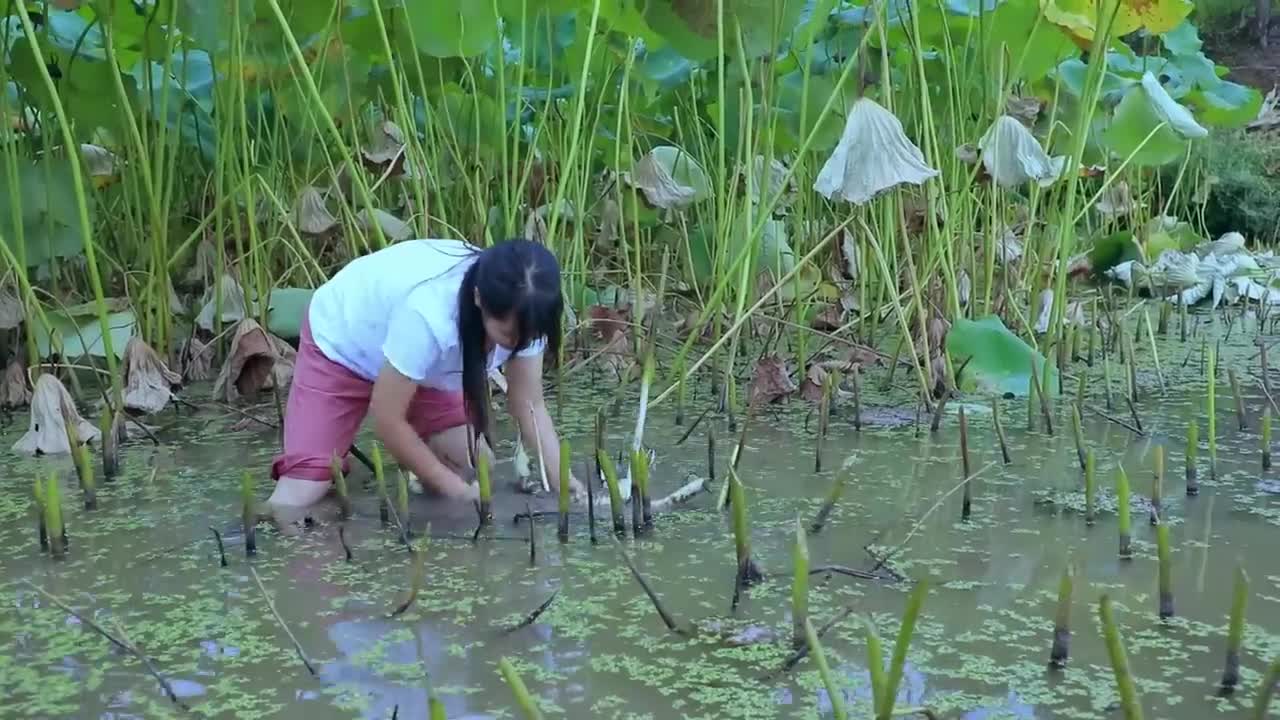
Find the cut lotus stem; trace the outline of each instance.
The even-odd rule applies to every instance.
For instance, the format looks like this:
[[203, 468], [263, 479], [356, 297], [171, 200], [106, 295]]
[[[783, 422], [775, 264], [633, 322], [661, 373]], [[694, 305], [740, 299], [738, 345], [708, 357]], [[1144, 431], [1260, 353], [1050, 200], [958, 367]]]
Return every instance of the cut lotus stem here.
[[614, 533], [621, 537], [625, 536], [626, 528], [624, 509], [624, 502], [620, 490], [616, 467], [613, 461], [602, 448], [597, 454], [597, 460], [604, 475], [609, 494], [610, 504]]
[[[632, 452], [627, 461], [630, 467], [630, 496], [629, 501], [631, 512], [631, 523], [634, 536], [639, 537], [646, 533], [643, 524], [643, 514], [640, 484], [637, 480], [637, 465], [640, 461], [636, 455], [642, 454], [643, 450]], [[623, 462], [620, 456], [619, 463]]]
[[835, 385], [835, 372], [827, 372], [823, 385], [822, 394], [819, 406], [817, 434], [815, 448], [814, 473], [822, 473], [823, 448], [828, 430], [830, 416], [830, 408]]
[[503, 630], [503, 634], [511, 634], [531, 625], [547, 610], [558, 596], [559, 589], [557, 589], [542, 603], [518, 623]]
[[992, 406], [992, 415], [994, 427], [1002, 457], [1003, 463], [1007, 465], [1011, 463], [1011, 457], [1009, 451], [1007, 439], [1000, 414], [1000, 405], [997, 398], [993, 398], [991, 402]]
[[1045, 427], [1046, 434], [1054, 436], [1053, 417], [1053, 408], [1049, 390], [1049, 380], [1051, 368], [1050, 364], [1046, 361], [1043, 365], [1043, 377], [1038, 380], [1038, 395], [1040, 403], [1041, 412]]
[[1094, 449], [1089, 449], [1086, 454], [1085, 473], [1085, 523], [1091, 527], [1096, 521], [1096, 459]]
[[479, 521], [482, 527], [491, 523], [493, 519], [492, 504], [492, 486], [490, 465], [487, 453], [478, 451], [476, 461], [476, 471], [479, 499]]
[[1241, 389], [1237, 373], [1234, 369], [1229, 369], [1228, 374], [1229, 382], [1231, 386], [1236, 412], [1238, 427], [1241, 432], [1247, 431], [1247, 419], [1244, 400]]
[[397, 482], [396, 514], [394, 518], [401, 531], [402, 539], [406, 541], [411, 537], [410, 526], [411, 519], [410, 514], [408, 480], [405, 472], [399, 471]]
[[1216, 418], [1215, 396], [1216, 362], [1215, 348], [1209, 347], [1207, 352], [1206, 385], [1207, 437], [1211, 479], [1216, 479], [1217, 463]]
[[639, 497], [639, 505], [641, 509], [640, 522], [636, 527], [646, 532], [652, 529], [653, 522], [652, 503], [649, 491], [650, 469], [648, 453], [641, 449], [635, 449], [633, 453], [631, 466], [632, 470], [633, 488], [638, 489]]
[[1270, 469], [1272, 464], [1271, 455], [1271, 434], [1272, 418], [1271, 409], [1268, 405], [1264, 410], [1261, 422], [1260, 450], [1261, 454], [1261, 464], [1264, 471]]
[[345, 531], [345, 524], [339, 524], [338, 529], [338, 537], [342, 548], [344, 552], [345, 561], [349, 563], [354, 561], [354, 557], [353, 552], [346, 538]]
[[252, 473], [246, 470], [242, 475], [241, 486], [241, 510], [242, 528], [245, 539], [245, 551], [247, 557], [253, 557], [257, 554], [256, 539], [257, 514], [255, 510], [255, 482]]
[[852, 367], [850, 377], [850, 386], [852, 394], [853, 410], [853, 424], [856, 432], [861, 432], [862, 428], [861, 379], [861, 369], [856, 365]]
[[1103, 357], [1104, 385], [1104, 392], [1105, 402], [1107, 410], [1113, 410], [1114, 403], [1112, 387], [1110, 357], [1104, 348]]
[[1035, 373], [1033, 369], [1028, 382], [1027, 421], [1027, 432], [1034, 432], [1036, 428], [1038, 383], [1035, 378]]
[[1172, 585], [1172, 565], [1170, 555], [1169, 525], [1161, 521], [1156, 527], [1158, 562], [1159, 616], [1162, 621], [1174, 617], [1174, 599]]
[[967, 418], [964, 407], [962, 405], [959, 410], [960, 450], [961, 455], [963, 479], [962, 504], [962, 521], [968, 521], [971, 514], [971, 469], [968, 442], [968, 429]]
[[1059, 585], [1053, 637], [1049, 665], [1055, 669], [1063, 669], [1068, 662], [1071, 635], [1070, 626], [1070, 615], [1075, 573], [1072, 563], [1068, 562], [1062, 573]]
[[569, 526], [571, 466], [571, 451], [570, 444], [567, 439], [562, 439], [560, 445], [560, 456], [558, 506], [558, 538], [561, 543], [567, 543], [569, 539]]
[[817, 634], [811, 622], [806, 618], [803, 623], [804, 640], [818, 668], [819, 674], [827, 690], [828, 698], [831, 704], [834, 717], [838, 720], [845, 720], [849, 717], [842, 690], [836, 682], [826, 660], [824, 652]]
[[343, 520], [350, 518], [352, 513], [352, 507], [341, 459], [336, 454], [331, 457], [330, 471], [339, 505], [339, 517]]
[[1153, 526], [1159, 523], [1161, 512], [1163, 480], [1164, 480], [1165, 458], [1163, 445], [1156, 445], [1153, 449], [1153, 467], [1150, 516], [1150, 522]]
[[707, 436], [707, 449], [708, 481], [709, 484], [714, 484], [716, 477], [716, 444], [714, 430], [709, 429]]
[[49, 539], [47, 526], [46, 505], [45, 497], [46, 493], [43, 481], [38, 478], [33, 481], [33, 489], [32, 496], [38, 527], [38, 538], [39, 546], [42, 552], [49, 551]]
[[379, 446], [375, 441], [371, 450], [371, 458], [375, 483], [375, 489], [379, 502], [379, 509], [380, 523], [384, 527], [390, 524], [390, 498], [386, 482], [384, 465]]
[[1128, 559], [1132, 558], [1131, 534], [1130, 484], [1127, 475], [1122, 467], [1117, 467], [1116, 482], [1119, 541], [1119, 558]]
[[588, 505], [587, 509], [588, 515], [589, 538], [592, 545], [596, 545], [598, 541], [596, 530], [594, 492], [596, 484], [604, 476], [601, 458], [604, 454], [604, 419], [603, 412], [598, 410], [595, 417], [595, 431], [594, 442], [595, 474], [587, 483]]
[[1199, 433], [1198, 422], [1194, 417], [1187, 426], [1185, 455], [1186, 460], [1185, 479], [1186, 495], [1191, 496], [1198, 495], [1199, 491], [1197, 462], [1198, 456], [1198, 437]]
[[847, 477], [847, 473], [842, 471], [834, 478], [832, 486], [826, 499], [816, 515], [810, 526], [810, 533], [817, 534], [822, 530], [842, 495]]
[[1152, 355], [1154, 368], [1156, 373], [1158, 383], [1162, 392], [1166, 392], [1166, 387], [1164, 377], [1162, 370], [1154, 333], [1148, 313], [1144, 312], [1143, 317], [1146, 333]]
[[72, 449], [83, 494], [85, 510], [96, 510], [98, 506], [96, 491], [96, 480], [89, 448], [87, 445], [82, 444]]
[[1231, 695], [1240, 683], [1240, 655], [1243, 643], [1244, 621], [1248, 598], [1248, 577], [1243, 567], [1237, 567], [1235, 573], [1226, 648], [1225, 664], [1221, 682], [1221, 690], [1224, 695]]
[[528, 540], [529, 546], [529, 563], [531, 567], [536, 566], [537, 562], [537, 551], [536, 534], [537, 516], [532, 513], [530, 505], [526, 502], [526, 515], [528, 516], [529, 536]]
[[308, 672], [313, 676], [317, 676], [318, 674], [296, 637], [277, 610], [260, 577], [255, 568], [251, 564], [250, 571], [274, 619], [292, 643], [296, 654]]
[[61, 502], [61, 491], [59, 482], [56, 472], [51, 472], [48, 478], [44, 495], [44, 501], [45, 525], [47, 530], [51, 554], [53, 558], [58, 559], [64, 558], [67, 550], [67, 538]]
[[745, 490], [735, 471], [731, 469], [728, 482], [731, 499], [734, 537], [738, 569], [736, 575], [731, 609], [736, 609], [743, 589], [764, 580], [764, 575], [752, 558], [748, 522], [748, 512], [745, 500]]
[[510, 687], [515, 697], [517, 703], [525, 720], [542, 720], [543, 716], [534, 697], [528, 690], [518, 672], [509, 660], [503, 656], [499, 662], [499, 668], [505, 680]]
[[1127, 370], [1127, 389], [1126, 396], [1129, 402], [1137, 404], [1139, 398], [1138, 394], [1137, 367], [1136, 354], [1133, 345], [1132, 337], [1126, 333], [1122, 333], [1121, 336], [1124, 347], [1124, 358]]
[[1271, 662], [1264, 677], [1255, 702], [1253, 720], [1265, 720], [1270, 705], [1277, 687], [1280, 683], [1280, 658], [1276, 658]]
[[1125, 720], [1142, 720], [1143, 715], [1136, 688], [1130, 669], [1123, 641], [1114, 617], [1110, 597], [1104, 594], [1099, 602], [1099, 615], [1117, 689], [1120, 699], [1120, 704]]
[[123, 416], [116, 412], [112, 412], [109, 405], [104, 410], [101, 422], [101, 435], [100, 439], [103, 458], [103, 468], [104, 478], [110, 480], [118, 475], [120, 467], [120, 444], [124, 429]]
[[810, 559], [805, 533], [798, 516], [796, 519], [793, 548], [793, 562], [794, 570], [792, 592], [793, 648], [803, 647], [806, 641], [805, 629], [809, 622], [808, 615], [808, 582]]
[[666, 627], [671, 631], [683, 635], [688, 635], [687, 631], [679, 625], [662, 603], [660, 598], [642, 575], [620, 540], [615, 536], [613, 540], [615, 545], [632, 575], [645, 593]]
[[220, 567], [224, 568], [228, 567], [228, 562], [223, 541], [221, 534], [216, 528], [210, 527], [210, 530], [213, 535], [219, 555], [220, 563]]
[[1079, 405], [1073, 405], [1071, 418], [1073, 434], [1078, 462], [1082, 471], [1085, 469], [1086, 456], [1080, 409]]
[[[415, 602], [425, 581], [425, 546], [419, 549], [411, 543], [407, 546], [410, 558], [409, 589], [403, 600], [389, 613], [388, 618], [395, 618], [407, 611]], [[429, 528], [426, 534], [429, 535]]]
[[894, 713], [894, 706], [900, 684], [905, 671], [908, 650], [924, 600], [929, 591], [929, 581], [921, 579], [915, 586], [909, 596], [904, 614], [895, 643], [894, 652], [889, 664], [889, 668], [883, 682], [883, 691], [876, 701], [876, 720], [891, 720]]

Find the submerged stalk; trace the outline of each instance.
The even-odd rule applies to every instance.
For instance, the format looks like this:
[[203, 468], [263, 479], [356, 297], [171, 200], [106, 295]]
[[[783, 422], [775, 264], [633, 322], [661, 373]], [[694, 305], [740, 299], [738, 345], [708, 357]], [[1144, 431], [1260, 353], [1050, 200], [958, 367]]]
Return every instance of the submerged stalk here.
[[960, 448], [963, 479], [962, 504], [962, 520], [967, 521], [971, 514], [971, 483], [970, 458], [968, 444], [968, 429], [967, 418], [963, 405], [959, 410]]
[[1272, 464], [1271, 456], [1272, 418], [1271, 409], [1269, 405], [1264, 410], [1261, 422], [1261, 434], [1260, 439], [1261, 451], [1261, 464], [1264, 471], [1270, 469]]
[[1185, 478], [1186, 495], [1191, 496], [1199, 495], [1197, 462], [1198, 454], [1198, 440], [1199, 430], [1197, 421], [1194, 417], [1187, 427], [1185, 455], [1186, 459]]
[[805, 533], [798, 516], [795, 523], [793, 551], [792, 615], [793, 625], [793, 648], [798, 649], [804, 647], [806, 640], [805, 629], [809, 622], [808, 603], [808, 580], [810, 560]]
[[1072, 408], [1071, 422], [1077, 457], [1081, 470], [1084, 471], [1086, 463], [1086, 456], [1080, 409], [1079, 404], [1074, 404]]
[[1161, 521], [1156, 528], [1157, 534], [1158, 570], [1159, 600], [1159, 616], [1163, 621], [1174, 616], [1174, 602], [1172, 586], [1172, 571], [1170, 553], [1169, 527], [1167, 523]]
[[632, 456], [631, 469], [633, 492], [633, 501], [640, 510], [633, 509], [633, 516], [639, 520], [639, 524], [633, 521], [633, 532], [648, 532], [652, 527], [652, 509], [649, 491], [649, 480], [650, 470], [648, 454], [642, 449], [635, 449]]
[[38, 532], [38, 541], [42, 552], [49, 550], [49, 541], [46, 512], [45, 488], [41, 480], [37, 478], [32, 482], [32, 499], [37, 518]]
[[1128, 478], [1122, 466], [1118, 466], [1116, 476], [1118, 521], [1119, 541], [1119, 558], [1128, 559], [1132, 558], [1131, 539], [1131, 530], [1130, 487]]
[[1096, 457], [1093, 449], [1089, 449], [1086, 454], [1085, 473], [1085, 523], [1091, 527], [1096, 521]]
[[1006, 466], [1011, 463], [1011, 457], [1009, 451], [1007, 439], [1001, 419], [1000, 414], [1000, 404], [997, 398], [993, 398], [991, 402], [992, 406], [992, 414], [993, 422], [1003, 462]]
[[252, 473], [246, 469], [242, 476], [240, 489], [241, 493], [241, 510], [242, 528], [245, 539], [245, 551], [248, 558], [256, 555], [256, 526], [257, 520], [254, 508], [255, 485]]
[[816, 534], [821, 531], [842, 495], [847, 477], [847, 472], [840, 472], [836, 476], [826, 499], [816, 515], [810, 526], [810, 533]]
[[562, 439], [560, 446], [559, 491], [558, 498], [558, 538], [561, 543], [567, 543], [569, 539], [570, 482], [571, 478], [571, 451], [570, 444], [567, 439]]
[[1151, 498], [1150, 522], [1153, 526], [1159, 523], [1162, 509], [1162, 490], [1164, 477], [1165, 461], [1164, 449], [1162, 445], [1156, 445], [1153, 450], [1153, 468]]
[[51, 472], [48, 478], [43, 499], [45, 520], [44, 524], [47, 530], [49, 544], [52, 557], [58, 559], [65, 557], [67, 541], [61, 502], [61, 490], [56, 472]]
[[1075, 572], [1073, 564], [1069, 562], [1061, 575], [1058, 592], [1053, 638], [1050, 659], [1050, 667], [1060, 669], [1066, 666], [1068, 660], [1071, 635], [1070, 628], [1070, 614]]
[[620, 490], [617, 471], [613, 461], [604, 450], [600, 449], [597, 453], [597, 460], [604, 475], [609, 494], [610, 506], [614, 532], [620, 537], [625, 536], [626, 528], [624, 509], [624, 502]]
[[1226, 647], [1225, 665], [1221, 681], [1222, 694], [1232, 694], [1240, 683], [1240, 652], [1243, 644], [1244, 620], [1248, 597], [1248, 578], [1243, 566], [1238, 566], [1235, 573]]

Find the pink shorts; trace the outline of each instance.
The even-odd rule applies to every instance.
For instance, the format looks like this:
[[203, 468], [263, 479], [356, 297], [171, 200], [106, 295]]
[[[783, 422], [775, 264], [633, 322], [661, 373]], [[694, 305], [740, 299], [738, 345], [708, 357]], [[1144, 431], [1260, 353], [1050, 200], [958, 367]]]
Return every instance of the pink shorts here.
[[[344, 472], [349, 472], [349, 450], [366, 415], [373, 384], [326, 357], [313, 340], [308, 319], [304, 313], [294, 374], [288, 397], [284, 425], [284, 452], [274, 459], [271, 470], [273, 480], [284, 476], [321, 481], [331, 480], [331, 461], [335, 454], [341, 458]], [[467, 424], [467, 417], [462, 393], [420, 387], [410, 405], [408, 419], [421, 437], [426, 438], [446, 429]]]

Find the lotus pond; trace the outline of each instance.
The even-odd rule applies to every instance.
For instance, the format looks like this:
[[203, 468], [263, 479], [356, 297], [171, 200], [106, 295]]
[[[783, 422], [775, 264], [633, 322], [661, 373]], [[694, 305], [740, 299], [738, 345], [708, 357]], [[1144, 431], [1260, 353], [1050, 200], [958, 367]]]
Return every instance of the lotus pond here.
[[[746, 487], [753, 552], [766, 577], [730, 612], [735, 570], [733, 537], [713, 490], [657, 517], [652, 532], [623, 546], [686, 634], [668, 632], [609, 536], [607, 511], [599, 513], [596, 546], [588, 540], [585, 515], [574, 515], [570, 542], [557, 542], [554, 518], [537, 521], [532, 564], [526, 520], [512, 521], [529, 499], [504, 490], [514, 466], [499, 461], [494, 522], [473, 545], [474, 510], [414, 496], [410, 522], [425, 549], [426, 582], [415, 603], [399, 617], [388, 617], [408, 588], [410, 559], [396, 532], [381, 526], [367, 471], [357, 465], [350, 481], [355, 516], [340, 524], [335, 506], [321, 509], [301, 532], [257, 531], [257, 556], [246, 559], [237, 511], [241, 473], [266, 468], [278, 436], [222, 409], [167, 411], [153, 419], [159, 443], [131, 440], [120, 477], [99, 487], [99, 509], [82, 511], [69, 460], [5, 460], [0, 504], [5, 610], [0, 616], [0, 683], [5, 717], [153, 718], [185, 715], [141, 664], [48, 600], [34, 585], [141, 649], [195, 716], [249, 718], [426, 718], [429, 692], [441, 700], [450, 718], [516, 717], [516, 705], [497, 663], [507, 657], [548, 716], [616, 718], [829, 717], [833, 705], [811, 657], [782, 672], [791, 650], [792, 545], [798, 516], [807, 528], [837, 476], [846, 476], [844, 493], [821, 532], [809, 534], [810, 613], [817, 627], [850, 605], [855, 610], [821, 637], [834, 682], [855, 716], [872, 715], [865, 627], [874, 622], [889, 652], [912, 585], [928, 581], [896, 703], [952, 719], [1119, 717], [1116, 688], [1097, 617], [1099, 595], [1111, 597], [1142, 703], [1151, 718], [1251, 717], [1267, 662], [1280, 651], [1280, 561], [1273, 551], [1280, 521], [1280, 473], [1259, 470], [1259, 416], [1269, 404], [1255, 371], [1260, 322], [1248, 313], [1230, 322], [1201, 313], [1186, 343], [1172, 330], [1153, 345], [1163, 362], [1158, 376], [1148, 351], [1137, 354], [1139, 435], [1128, 412], [1104, 410], [1101, 363], [1071, 366], [1088, 378], [1081, 435], [1097, 457], [1097, 522], [1086, 525], [1069, 398], [1053, 393], [1054, 435], [1046, 434], [1039, 410], [1029, 431], [1026, 399], [998, 400], [1012, 462], [1003, 465], [988, 400], [978, 392], [956, 396], [932, 433], [928, 419], [883, 401], [884, 368], [867, 372], [857, 430], [847, 397], [834, 402], [823, 471], [815, 474], [812, 405], [796, 401], [762, 406], [750, 422], [737, 473]], [[645, 443], [657, 451], [651, 479], [656, 497], [707, 471], [707, 433], [717, 436], [719, 478], [738, 439], [718, 413], [707, 414], [682, 444], [695, 412], [677, 427], [671, 405], [650, 412]], [[70, 542], [66, 560], [55, 561], [40, 550], [30, 504], [31, 481], [53, 469], [62, 477]], [[1167, 458], [1161, 514], [1170, 530], [1175, 617], [1158, 619], [1156, 534], [1145, 511], [1157, 447]], [[579, 474], [586, 473], [600, 383], [584, 374], [568, 386], [561, 411]], [[1219, 698], [1232, 584], [1238, 566], [1250, 580], [1240, 690]], [[1047, 669], [1060, 576], [1074, 562], [1070, 660], [1061, 672]], [[1216, 478], [1209, 471], [1203, 408], [1204, 348], [1220, 348]], [[1116, 466], [1132, 478], [1133, 558], [1117, 558]], [[961, 521], [958, 410], [965, 410], [972, 474], [972, 516]], [[1200, 424], [1200, 494], [1182, 491], [1187, 423]], [[622, 403], [605, 436], [611, 451], [630, 442], [634, 404]], [[1246, 430], [1239, 430], [1226, 373], [1231, 367], [1242, 377]], [[870, 579], [817, 571], [826, 565], [868, 570], [878, 565], [903, 579]], [[268, 607], [251, 567], [316, 673], [312, 676]], [[210, 526], [222, 534], [228, 565], [222, 568]], [[690, 392], [689, 408], [709, 405], [706, 389]], [[26, 428], [25, 416], [7, 425], [7, 441]], [[514, 628], [554, 594], [554, 599], [532, 623]]]

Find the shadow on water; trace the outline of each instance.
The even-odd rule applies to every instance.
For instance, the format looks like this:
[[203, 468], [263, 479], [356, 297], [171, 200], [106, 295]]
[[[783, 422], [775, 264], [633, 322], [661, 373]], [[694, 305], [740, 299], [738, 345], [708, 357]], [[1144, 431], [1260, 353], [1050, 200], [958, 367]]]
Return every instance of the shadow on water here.
[[[1267, 660], [1280, 651], [1280, 556], [1274, 551], [1280, 518], [1277, 476], [1260, 472], [1256, 420], [1266, 402], [1253, 380], [1245, 380], [1250, 430], [1237, 430], [1225, 373], [1219, 391], [1219, 469], [1210, 479], [1202, 447], [1200, 495], [1188, 498], [1181, 488], [1186, 422], [1201, 415], [1194, 360], [1178, 375], [1184, 345], [1162, 348], [1170, 392], [1160, 398], [1154, 378], [1143, 377], [1142, 437], [1094, 412], [1084, 413], [1084, 440], [1098, 454], [1099, 516], [1093, 527], [1084, 524], [1082, 477], [1069, 427], [1069, 397], [1055, 397], [1057, 436], [1027, 430], [1024, 399], [1000, 404], [1013, 462], [1003, 466], [986, 399], [962, 399], [968, 418], [973, 468], [996, 463], [973, 483], [973, 517], [961, 523], [959, 492], [937, 502], [961, 478], [955, 415], [944, 418], [940, 432], [869, 426], [855, 433], [847, 406], [835, 408], [823, 472], [813, 473], [813, 435], [803, 428], [809, 407], [801, 400], [759, 412], [739, 468], [751, 509], [752, 549], [769, 580], [749, 590], [736, 615], [729, 614], [736, 560], [730, 527], [708, 494], [657, 518], [655, 532], [627, 548], [674, 616], [701, 629], [688, 638], [668, 633], [608, 540], [608, 509], [597, 513], [599, 546], [588, 542], [585, 514], [574, 514], [571, 543], [556, 542], [554, 518], [539, 519], [537, 564], [530, 566], [525, 522], [512, 522], [529, 498], [508, 493], [511, 463], [496, 467], [495, 522], [474, 545], [475, 510], [414, 496], [411, 526], [425, 530], [427, 581], [415, 604], [400, 618], [387, 617], [409, 585], [409, 557], [394, 531], [383, 528], [362, 467], [349, 479], [356, 512], [344, 530], [352, 562], [339, 543], [334, 508], [298, 535], [259, 529], [257, 558], [246, 561], [237, 519], [238, 478], [245, 468], [267, 468], [275, 434], [226, 431], [233, 418], [164, 414], [163, 446], [130, 445], [121, 478], [99, 486], [100, 509], [88, 515], [68, 501], [69, 558], [55, 563], [40, 553], [30, 506], [30, 479], [55, 467], [64, 476], [65, 497], [76, 497], [69, 462], [6, 458], [0, 493], [0, 542], [7, 612], [0, 614], [0, 688], [7, 717], [169, 717], [177, 712], [138, 663], [17, 582], [27, 578], [100, 623], [120, 623], [200, 716], [245, 718], [391, 718], [426, 718], [429, 687], [443, 698], [449, 718], [512, 717], [513, 700], [495, 665], [510, 657], [549, 715], [580, 717], [829, 717], [830, 698], [810, 661], [788, 673], [775, 672], [789, 653], [790, 535], [797, 514], [808, 523], [840, 471], [850, 473], [844, 496], [821, 532], [808, 538], [813, 564], [868, 568], [868, 544], [882, 552], [911, 540], [893, 560], [894, 570], [933, 584], [917, 628], [897, 701], [965, 719], [1108, 716], [1117, 697], [1095, 612], [1102, 592], [1113, 599], [1143, 703], [1154, 716], [1174, 720], [1245, 716]], [[810, 610], [816, 626], [850, 603], [858, 610], [822, 639], [853, 716], [870, 717], [871, 694], [862, 622], [871, 617], [885, 638], [896, 632], [909, 586], [819, 573], [811, 579]], [[705, 432], [714, 428], [725, 464], [735, 435], [711, 418], [682, 446], [668, 406], [650, 411], [645, 442], [656, 449], [655, 497], [706, 471]], [[1157, 617], [1155, 533], [1141, 505], [1150, 494], [1152, 447], [1166, 448], [1163, 514], [1170, 524], [1177, 617], [1162, 624]], [[1213, 687], [1221, 671], [1233, 574], [1240, 563], [1252, 580], [1240, 690], [1233, 698], [1216, 698]], [[1047, 670], [1058, 579], [1069, 560], [1077, 564], [1070, 663], [1060, 673]], [[564, 433], [572, 440], [579, 478], [591, 445], [594, 392], [575, 392], [565, 405]], [[1133, 482], [1133, 560], [1119, 560], [1113, 480], [1119, 463]], [[280, 613], [319, 670], [317, 680], [304, 669], [247, 570], [252, 561]], [[504, 634], [557, 590], [557, 599], [530, 626]], [[230, 566], [221, 569], [209, 526], [222, 530]], [[618, 420], [608, 446], [626, 448], [630, 423]], [[1091, 386], [1087, 404], [1102, 407], [1102, 390]], [[555, 500], [543, 498], [533, 508], [551, 510]]]

